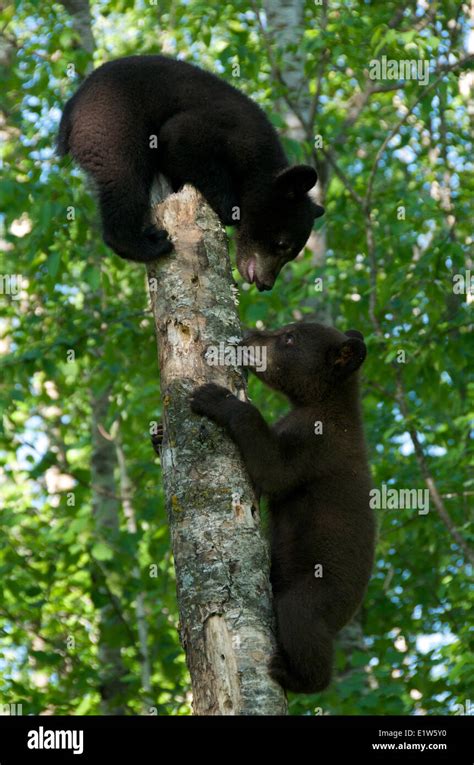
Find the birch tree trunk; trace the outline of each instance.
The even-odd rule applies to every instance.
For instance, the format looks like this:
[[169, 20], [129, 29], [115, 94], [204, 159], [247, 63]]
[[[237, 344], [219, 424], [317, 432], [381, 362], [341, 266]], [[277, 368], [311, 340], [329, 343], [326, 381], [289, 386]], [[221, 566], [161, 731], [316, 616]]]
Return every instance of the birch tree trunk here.
[[[147, 616], [144, 592], [140, 588], [141, 574], [138, 560], [131, 564], [131, 576], [137, 589], [135, 600], [135, 608], [140, 657], [142, 687], [144, 710], [148, 710], [153, 705], [152, 686], [152, 671], [151, 660], [148, 645], [149, 640]], [[121, 437], [120, 426], [120, 419], [117, 419], [113, 425], [112, 432], [116, 453], [119, 475], [120, 492], [123, 511], [126, 521], [127, 532], [135, 539], [138, 531], [135, 509], [133, 502], [133, 486], [128, 473], [127, 463]]]
[[[319, 110], [320, 82], [324, 74], [325, 60], [321, 58], [317, 74], [318, 78], [316, 95], [312, 96], [309, 91], [305, 68], [306, 53], [302, 42], [305, 29], [305, 0], [263, 0], [261, 6], [265, 13], [265, 24], [259, 14], [260, 31], [267, 43], [269, 56], [274, 78], [278, 79], [287, 87], [288, 99], [280, 98], [275, 103], [275, 108], [286, 123], [286, 136], [298, 142], [306, 141], [312, 150], [305, 160], [318, 170], [318, 182], [315, 192], [317, 202], [324, 207], [329, 172], [328, 165], [322, 154], [315, 149], [314, 144], [318, 129], [316, 125]], [[327, 251], [326, 228], [324, 224], [319, 230], [313, 230], [306, 246], [312, 253], [312, 263], [315, 267], [315, 275], [322, 276], [320, 269], [324, 267]], [[312, 307], [313, 319], [325, 323], [331, 323], [330, 306], [323, 293], [317, 292], [312, 296], [301, 305]], [[327, 22], [327, 2], [321, 6], [321, 27], [323, 32]], [[298, 320], [303, 318], [301, 306], [294, 311], [294, 318]]]
[[164, 431], [161, 461], [176, 572], [181, 638], [192, 680], [194, 714], [203, 715], [285, 714], [286, 702], [283, 691], [268, 675], [267, 664], [274, 647], [268, 549], [261, 532], [258, 505], [236, 447], [215, 424], [191, 414], [188, 398], [195, 386], [211, 381], [226, 386], [240, 397], [245, 397], [245, 378], [235, 366], [209, 366], [204, 355], [208, 348], [241, 336], [225, 233], [216, 216], [193, 187], [187, 186], [154, 208], [156, 225], [167, 229], [175, 246], [174, 252], [147, 268], [158, 344]]
[[[94, 523], [94, 536], [98, 543], [104, 540], [111, 542], [118, 539], [120, 527], [115, 470], [118, 465], [113, 443], [105, 436], [110, 404], [109, 391], [99, 391], [91, 389], [91, 436], [92, 446], [91, 469], [91, 493]], [[126, 711], [125, 700], [128, 688], [123, 679], [127, 672], [123, 661], [120, 647], [110, 645], [109, 635], [120, 627], [120, 618], [107, 585], [108, 566], [105, 561], [101, 566], [98, 561], [93, 561], [91, 574], [94, 586], [101, 594], [104, 604], [99, 610], [99, 636], [98, 657], [100, 666], [98, 681], [98, 689], [101, 697], [100, 708], [103, 715], [123, 715]], [[62, 0], [62, 4], [71, 16], [74, 28], [78, 35], [81, 46], [89, 55], [83, 74], [87, 74], [93, 69], [93, 57], [95, 46], [89, 0]], [[103, 307], [104, 297], [100, 289], [95, 291], [92, 303], [87, 307], [91, 314], [96, 307], [100, 312]]]
[[[94, 536], [98, 543], [106, 541], [113, 546], [119, 536], [119, 505], [116, 495], [117, 490], [114, 474], [116, 463], [114, 445], [105, 434], [109, 403], [109, 390], [99, 393], [93, 390], [91, 395], [92, 425], [91, 491], [95, 531]], [[98, 656], [100, 666], [99, 673], [99, 690], [101, 698], [101, 715], [122, 715], [126, 712], [124, 701], [127, 688], [123, 681], [126, 671], [122, 659], [120, 646], [110, 646], [108, 636], [121, 626], [117, 612], [107, 587], [107, 577], [110, 569], [106, 562], [101, 563], [92, 560], [92, 578], [95, 588], [101, 595], [104, 602], [99, 611], [99, 633]]]

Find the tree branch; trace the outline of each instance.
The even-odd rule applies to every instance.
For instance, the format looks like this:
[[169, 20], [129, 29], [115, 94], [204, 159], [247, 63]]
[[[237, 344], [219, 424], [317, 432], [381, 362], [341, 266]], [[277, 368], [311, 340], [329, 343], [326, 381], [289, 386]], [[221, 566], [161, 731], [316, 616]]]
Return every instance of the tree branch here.
[[427, 486], [437, 512], [452, 538], [462, 551], [471, 564], [474, 564], [474, 551], [468, 544], [456, 527], [449, 514], [446, 508], [433, 476], [429, 469], [423, 448], [419, 440], [417, 431], [410, 423], [410, 417], [406, 400], [406, 393], [403, 383], [400, 369], [396, 369], [397, 402], [405, 419], [407, 427], [413, 446], [418, 466]]
[[378, 169], [380, 161], [389, 143], [398, 133], [409, 117], [414, 111], [416, 107], [425, 97], [430, 92], [435, 88], [444, 76], [447, 73], [465, 65], [469, 61], [474, 60], [474, 54], [463, 58], [452, 64], [441, 67], [441, 71], [432, 83], [423, 88], [421, 94], [394, 127], [387, 135], [378, 150], [371, 170], [364, 202], [366, 211], [370, 212], [374, 181], [376, 173]]

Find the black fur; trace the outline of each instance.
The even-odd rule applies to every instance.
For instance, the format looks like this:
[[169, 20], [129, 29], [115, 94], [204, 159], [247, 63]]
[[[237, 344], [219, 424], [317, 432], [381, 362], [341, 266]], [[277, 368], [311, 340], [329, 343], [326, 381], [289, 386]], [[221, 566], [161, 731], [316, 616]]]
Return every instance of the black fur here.
[[[170, 251], [172, 246], [164, 232], [149, 227], [150, 191], [154, 177], [162, 171], [177, 191], [186, 181], [193, 184], [203, 195], [226, 225], [237, 225], [237, 265], [242, 276], [260, 289], [270, 289], [283, 265], [299, 253], [308, 239], [314, 218], [323, 214], [323, 209], [312, 202], [306, 193], [317, 181], [316, 171], [309, 166], [301, 165], [290, 168], [275, 131], [263, 112], [253, 101], [221, 79], [192, 65], [161, 56], [133, 56], [109, 62], [95, 70], [66, 104], [59, 129], [58, 150], [61, 155], [70, 152], [74, 158], [95, 180], [98, 190], [105, 242], [120, 256], [137, 261], [149, 261]], [[157, 136], [158, 148], [150, 148], [150, 136]], [[236, 217], [236, 210], [240, 210], [240, 222]]]
[[151, 434], [150, 437], [152, 446], [156, 454], [161, 457], [161, 449], [163, 444], [164, 438], [164, 428], [163, 423], [159, 422], [156, 427], [155, 433]]
[[[191, 407], [194, 412], [208, 417], [225, 428], [240, 450], [248, 472], [257, 490], [269, 497], [272, 566], [271, 575], [277, 621], [278, 652], [271, 660], [270, 673], [283, 687], [294, 692], [309, 693], [323, 690], [330, 683], [334, 637], [356, 612], [362, 601], [373, 565], [375, 522], [369, 503], [370, 480], [360, 408], [357, 371], [366, 356], [366, 348], [361, 334], [354, 330], [345, 335], [335, 329], [308, 322], [288, 326], [274, 332], [251, 332], [243, 342], [247, 347], [265, 346], [267, 350], [267, 370], [255, 373], [271, 387], [286, 394], [294, 408], [271, 429], [254, 406], [240, 401], [225, 388], [213, 384], [200, 387], [192, 394]], [[322, 564], [322, 578], [315, 577], [316, 564]], [[315, 423], [321, 421], [323, 434], [315, 434]]]

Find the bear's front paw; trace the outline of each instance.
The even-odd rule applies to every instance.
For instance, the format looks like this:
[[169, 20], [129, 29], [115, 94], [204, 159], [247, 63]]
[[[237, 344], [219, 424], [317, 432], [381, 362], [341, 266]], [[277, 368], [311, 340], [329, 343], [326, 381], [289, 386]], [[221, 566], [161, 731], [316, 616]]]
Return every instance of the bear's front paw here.
[[150, 436], [152, 445], [157, 455], [160, 456], [160, 449], [162, 446], [164, 438], [164, 429], [163, 425], [160, 421], [155, 427], [155, 431]]
[[220, 411], [222, 411], [222, 403], [236, 397], [230, 391], [222, 386], [211, 383], [198, 387], [191, 395], [190, 400], [191, 410], [196, 414], [203, 415], [215, 419]]
[[149, 252], [153, 252], [155, 259], [163, 255], [170, 253], [173, 249], [173, 245], [170, 239], [169, 239], [167, 231], [163, 229], [157, 229], [154, 225], [149, 225], [143, 230], [143, 234], [146, 244], [145, 249]]

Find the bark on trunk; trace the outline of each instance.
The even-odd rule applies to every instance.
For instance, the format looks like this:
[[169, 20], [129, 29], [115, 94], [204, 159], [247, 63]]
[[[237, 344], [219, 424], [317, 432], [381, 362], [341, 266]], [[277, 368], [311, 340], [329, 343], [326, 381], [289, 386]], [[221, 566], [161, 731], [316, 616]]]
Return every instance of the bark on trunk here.
[[[116, 463], [113, 441], [105, 437], [106, 424], [109, 405], [109, 390], [100, 393], [92, 392], [92, 434], [91, 489], [93, 513], [95, 525], [95, 537], [98, 542], [106, 541], [113, 546], [119, 535], [119, 505], [116, 496], [117, 489], [114, 474]], [[120, 625], [120, 620], [107, 587], [108, 568], [105, 562], [101, 565], [95, 559], [92, 564], [92, 578], [94, 586], [104, 597], [105, 602], [99, 613], [99, 638], [98, 655], [100, 667], [99, 673], [99, 689], [101, 697], [101, 715], [124, 715], [126, 710], [124, 699], [126, 695], [127, 687], [122, 680], [126, 672], [122, 659], [120, 647], [109, 645], [108, 635], [112, 634]]]
[[209, 366], [205, 357], [206, 349], [241, 335], [225, 234], [216, 216], [195, 189], [187, 185], [180, 193], [171, 195], [154, 209], [157, 226], [167, 229], [174, 243], [175, 251], [148, 268], [149, 285], [155, 320], [159, 354], [164, 435], [161, 461], [176, 572], [181, 638], [192, 680], [194, 714], [201, 715], [285, 714], [286, 702], [283, 691], [268, 675], [267, 664], [274, 647], [268, 548], [262, 535], [257, 501], [235, 446], [216, 425], [191, 414], [188, 396], [197, 385], [212, 381], [225, 386], [241, 397], [245, 396], [245, 379], [238, 367]]
[[[306, 161], [315, 166], [318, 172], [319, 181], [315, 191], [317, 201], [324, 207], [328, 177], [328, 166], [321, 153], [315, 150], [316, 119], [319, 106], [320, 83], [325, 63], [322, 59], [317, 76], [317, 100], [314, 104], [314, 96], [310, 95], [305, 69], [306, 52], [302, 43], [305, 27], [305, 0], [263, 0], [262, 7], [265, 13], [265, 25], [260, 17], [261, 33], [266, 39], [274, 77], [280, 79], [287, 89], [289, 99], [281, 98], [276, 101], [275, 108], [287, 124], [286, 135], [295, 141], [307, 141], [308, 147], [312, 147]], [[322, 277], [327, 251], [326, 226], [313, 231], [306, 245], [312, 254], [312, 264], [315, 268], [315, 276]], [[304, 301], [293, 313], [296, 319], [303, 318], [302, 306], [309, 307], [313, 310], [313, 319], [325, 323], [331, 323], [330, 305], [323, 292], [319, 292]], [[326, 24], [326, 6], [321, 8], [321, 22], [323, 29]]]
[[[98, 542], [105, 540], [111, 542], [119, 536], [119, 504], [116, 496], [117, 490], [114, 473], [117, 464], [113, 443], [104, 436], [105, 428], [110, 404], [109, 391], [101, 392], [92, 389], [91, 394], [92, 423], [91, 491], [95, 532], [95, 536]], [[129, 686], [122, 680], [126, 673], [119, 647], [109, 645], [109, 635], [118, 627], [120, 620], [107, 584], [107, 565], [100, 566], [98, 561], [93, 561], [91, 573], [93, 584], [103, 595], [105, 603], [99, 610], [99, 639], [98, 656], [100, 665], [98, 682], [101, 699], [101, 713], [107, 715], [123, 715], [126, 711], [125, 701]], [[89, 55], [83, 74], [88, 74], [92, 69], [95, 46], [89, 0], [63, 0], [62, 4], [71, 15], [74, 28], [78, 35], [81, 46]], [[96, 290], [88, 309], [93, 314], [95, 300], [102, 309], [103, 299], [102, 291]]]
[[81, 46], [88, 52], [91, 57], [86, 69], [87, 74], [92, 68], [92, 56], [95, 50], [95, 42], [92, 30], [92, 18], [90, 9], [89, 0], [62, 0], [62, 4], [70, 14], [72, 18], [74, 28], [78, 35], [81, 42]]
[[[135, 605], [136, 623], [138, 635], [141, 671], [143, 702], [145, 714], [154, 703], [152, 692], [152, 669], [149, 649], [148, 620], [145, 601], [145, 595], [140, 586], [141, 578], [141, 573], [138, 560], [138, 544], [137, 546], [135, 562], [131, 563], [131, 576], [136, 587]], [[136, 540], [138, 531], [135, 510], [133, 502], [133, 486], [128, 473], [127, 464], [120, 431], [120, 420], [116, 420], [112, 429], [113, 436], [119, 473], [119, 481], [122, 507], [126, 522], [127, 531]]]

